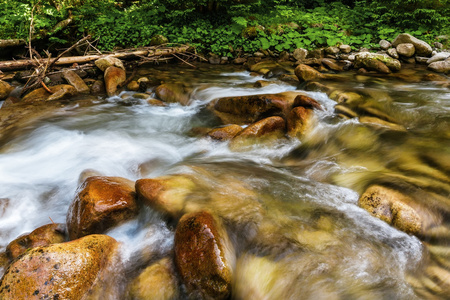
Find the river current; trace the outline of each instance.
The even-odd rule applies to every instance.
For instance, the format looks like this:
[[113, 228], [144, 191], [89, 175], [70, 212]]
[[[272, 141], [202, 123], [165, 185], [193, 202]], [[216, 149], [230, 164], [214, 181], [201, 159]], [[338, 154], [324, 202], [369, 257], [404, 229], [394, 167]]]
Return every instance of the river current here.
[[[0, 148], [0, 250], [18, 236], [50, 223], [65, 223], [68, 208], [75, 195], [80, 174], [86, 170], [93, 170], [107, 176], [118, 176], [134, 180], [173, 174], [189, 173], [203, 183], [204, 189], [196, 191], [199, 200], [204, 193], [215, 191], [231, 199], [246, 198], [235, 185], [241, 185], [256, 194], [269, 219], [268, 236], [264, 244], [236, 246], [238, 254], [236, 282], [233, 297], [237, 299], [422, 299], [415, 290], [410, 278], [420, 278], [428, 251], [421, 240], [398, 230], [373, 216], [358, 206], [358, 198], [369, 182], [399, 180], [436, 196], [442, 201], [435, 205], [446, 215], [450, 210], [450, 89], [427, 81], [417, 83], [402, 79], [348, 75], [348, 81], [330, 84], [372, 95], [381, 110], [393, 117], [405, 130], [396, 130], [362, 123], [355, 119], [340, 118], [333, 109], [337, 102], [322, 92], [305, 92], [323, 106], [324, 111], [316, 111], [317, 120], [315, 125], [302, 140], [281, 140], [275, 144], [259, 145], [245, 151], [231, 151], [227, 142], [219, 142], [193, 134], [194, 128], [218, 126], [218, 120], [205, 108], [213, 99], [221, 97], [293, 91], [300, 87], [274, 79], [266, 79], [243, 70], [199, 69], [161, 66], [155, 68], [169, 78], [187, 81], [193, 88], [190, 105], [169, 104], [165, 107], [153, 106], [127, 92], [86, 107], [78, 107], [60, 112], [25, 127]], [[121, 243], [122, 260], [126, 268], [132, 268], [146, 250], [150, 257], [163, 257], [173, 250], [174, 228], [167, 225], [158, 213], [146, 207], [137, 218], [107, 232]], [[240, 220], [251, 214], [246, 201], [232, 201], [216, 206]], [[252, 235], [252, 229], [243, 225], [235, 235]], [[256, 89], [252, 84], [264, 79], [272, 84]], [[122, 105], [127, 94], [134, 100], [134, 105]], [[446, 240], [432, 245], [445, 249], [450, 243]], [[140, 70], [142, 76], [152, 76], [154, 69]], [[289, 240], [298, 240], [303, 247], [294, 247]]]

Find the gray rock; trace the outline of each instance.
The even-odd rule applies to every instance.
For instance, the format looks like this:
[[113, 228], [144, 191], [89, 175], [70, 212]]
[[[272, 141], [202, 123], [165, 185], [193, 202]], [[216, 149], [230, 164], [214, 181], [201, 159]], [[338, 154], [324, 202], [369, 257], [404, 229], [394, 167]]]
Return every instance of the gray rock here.
[[65, 69], [63, 71], [63, 76], [66, 81], [76, 89], [78, 93], [87, 94], [91, 91], [89, 88], [86, 84], [81, 78], [81, 77], [76, 74], [73, 70]]
[[390, 48], [392, 46], [390, 42], [386, 40], [382, 39], [384, 40], [380, 40], [379, 44], [381, 48], [381, 49], [386, 50]]
[[308, 53], [308, 50], [301, 48], [296, 48], [293, 53], [293, 57], [294, 57], [296, 61], [303, 60], [307, 57]]
[[339, 48], [342, 53], [347, 54], [351, 52], [351, 47], [348, 45], [340, 45]]
[[427, 64], [427, 62], [429, 58], [426, 57], [416, 56], [415, 59], [417, 63], [422, 64]]
[[337, 47], [333, 47], [335, 46], [331, 47], [327, 47], [325, 50], [326, 53], [329, 54], [335, 55], [339, 53], [340, 51], [341, 50]]
[[399, 57], [399, 56], [396, 49], [395, 48], [391, 48], [387, 50], [388, 54], [388, 55], [395, 59], [398, 59]]
[[427, 62], [429, 64], [435, 62], [444, 60], [450, 57], [450, 52], [440, 52], [428, 59]]
[[108, 68], [112, 66], [114, 66], [122, 69], [125, 70], [125, 68], [121, 60], [117, 58], [110, 56], [106, 56], [95, 61], [95, 65], [103, 72]]
[[444, 48], [443, 47], [443, 44], [439, 42], [435, 42], [434, 44], [435, 48], [440, 49]]
[[399, 71], [401, 68], [401, 64], [398, 60], [393, 58], [386, 55], [371, 53], [365, 52], [361, 52], [356, 55], [355, 68], [359, 69], [360, 68], [364, 68], [376, 71], [380, 73], [389, 73], [392, 71]]
[[428, 65], [428, 69], [429, 69], [436, 72], [441, 73], [449, 74], [450, 72], [450, 59], [448, 59], [444, 61], [437, 61], [432, 63]]
[[415, 46], [411, 43], [403, 43], [396, 46], [397, 53], [401, 56], [405, 57], [409, 57], [408, 58], [413, 56], [415, 52]]
[[432, 52], [432, 49], [430, 45], [424, 41], [421, 40], [416, 38], [409, 34], [403, 33], [404, 34], [399, 34], [394, 40], [392, 43], [393, 46], [396, 47], [400, 44], [406, 43], [410, 43], [414, 45], [415, 49], [417, 55], [424, 56], [430, 56]]

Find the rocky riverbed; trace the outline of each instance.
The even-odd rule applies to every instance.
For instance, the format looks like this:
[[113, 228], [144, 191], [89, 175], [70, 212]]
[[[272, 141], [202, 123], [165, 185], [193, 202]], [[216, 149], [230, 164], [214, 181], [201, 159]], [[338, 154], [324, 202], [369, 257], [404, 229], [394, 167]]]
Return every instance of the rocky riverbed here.
[[437, 52], [429, 45], [405, 34], [390, 42], [380, 41], [381, 53], [353, 52], [345, 46], [309, 51], [300, 50], [274, 59], [264, 52], [232, 64], [216, 66], [222, 59], [211, 59], [211, 64], [197, 64], [197, 68], [170, 64], [140, 68], [131, 74], [120, 60], [109, 58], [96, 62], [96, 70], [67, 69], [52, 79], [51, 93], [40, 88], [18, 99], [20, 73], [3, 77], [3, 104], [0, 110], [0, 201], [1, 299], [391, 299], [446, 299], [450, 291], [450, 127], [449, 59], [445, 51]]

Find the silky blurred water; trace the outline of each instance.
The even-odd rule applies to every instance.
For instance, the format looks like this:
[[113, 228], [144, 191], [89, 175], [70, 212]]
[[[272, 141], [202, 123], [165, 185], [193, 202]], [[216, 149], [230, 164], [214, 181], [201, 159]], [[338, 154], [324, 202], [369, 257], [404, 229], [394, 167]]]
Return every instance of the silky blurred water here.
[[[195, 71], [189, 71], [189, 79], [194, 88], [191, 106], [171, 104], [166, 107], [150, 106], [142, 99], [132, 106], [122, 106], [118, 95], [101, 104], [73, 109], [69, 115], [56, 115], [36, 122], [20, 136], [15, 136], [0, 148], [0, 201], [7, 202], [0, 211], [0, 249], [4, 249], [11, 240], [50, 222], [65, 223], [67, 211], [77, 189], [79, 176], [84, 170], [91, 169], [106, 176], [119, 176], [134, 180], [171, 174], [189, 173], [200, 182], [209, 183], [196, 192], [199, 199], [210, 192], [231, 195], [236, 191], [226, 185], [234, 181], [255, 193], [259, 203], [267, 213], [263, 223], [276, 228], [273, 239], [266, 238], [263, 243], [239, 245], [238, 267], [250, 273], [236, 284], [236, 298], [247, 297], [246, 286], [261, 285], [260, 278], [248, 270], [262, 268], [274, 277], [266, 287], [267, 299], [410, 299], [417, 298], [406, 277], [422, 264], [423, 245], [416, 237], [406, 234], [371, 216], [357, 205], [359, 194], [369, 180], [380, 176], [408, 154], [436, 153], [444, 160], [450, 158], [450, 139], [449, 130], [450, 93], [448, 89], [430, 84], [406, 84], [389, 80], [356, 84], [350, 80], [341, 84], [348, 87], [378, 91], [389, 94], [389, 99], [378, 99], [406, 128], [407, 132], [395, 132], [362, 124], [355, 120], [339, 119], [334, 112], [335, 102], [322, 92], [307, 92], [324, 107], [324, 111], [317, 111], [318, 121], [315, 127], [303, 140], [283, 140], [274, 145], [261, 145], [243, 152], [231, 152], [226, 143], [190, 135], [192, 128], [218, 126], [217, 121], [205, 108], [211, 100], [220, 97], [292, 91], [299, 88], [271, 78], [272, 84], [262, 88], [253, 88], [251, 83], [264, 78], [242, 71], [196, 75]], [[146, 207], [137, 218], [107, 232], [122, 243], [122, 254], [125, 265], [137, 265], [172, 252], [174, 231], [156, 212]], [[247, 206], [237, 201], [229, 204], [237, 219], [244, 219]], [[290, 250], [282, 247], [284, 239], [300, 241], [301, 249]], [[235, 241], [247, 240], [243, 235], [252, 235], [251, 229], [237, 234]], [[331, 225], [323, 227], [321, 221]], [[246, 197], [238, 193], [234, 197]], [[274, 291], [285, 288], [286, 292]]]

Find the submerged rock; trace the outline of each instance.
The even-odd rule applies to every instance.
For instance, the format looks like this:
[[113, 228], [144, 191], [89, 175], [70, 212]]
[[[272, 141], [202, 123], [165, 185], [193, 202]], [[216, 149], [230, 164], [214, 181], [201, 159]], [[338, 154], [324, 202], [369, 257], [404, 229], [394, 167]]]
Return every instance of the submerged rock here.
[[427, 208], [416, 202], [409, 196], [393, 189], [378, 185], [372, 185], [362, 194], [358, 201], [358, 205], [374, 216], [392, 225], [398, 229], [407, 233], [418, 235], [425, 231], [430, 227], [436, 225], [440, 218]]
[[179, 299], [178, 284], [173, 263], [170, 258], [163, 258], [145, 269], [138, 277], [133, 280], [128, 289], [128, 296], [135, 300], [170, 300]]
[[234, 150], [238, 150], [245, 149], [250, 146], [256, 143], [265, 143], [277, 140], [280, 138], [284, 137], [285, 131], [285, 121], [282, 117], [274, 116], [272, 117], [266, 118], [250, 125], [244, 129], [237, 135], [232, 139], [230, 144], [230, 148]]
[[160, 99], [165, 102], [172, 103], [179, 103], [183, 105], [188, 105], [190, 101], [190, 90], [183, 85], [174, 83], [172, 84], [163, 84], [158, 86], [155, 91], [156, 96]]
[[290, 110], [294, 101], [295, 97], [301, 94], [300, 92], [282, 92], [284, 93], [272, 94], [265, 94], [245, 96], [229, 97], [219, 98], [212, 101], [213, 112], [221, 119], [224, 124], [236, 124], [241, 125], [255, 122], [269, 116], [286, 116]]
[[222, 226], [220, 220], [207, 212], [203, 211], [184, 215], [180, 220], [177, 226], [175, 236], [175, 259], [177, 268], [190, 296], [196, 299], [228, 299], [231, 294], [235, 261], [235, 256], [234, 249], [225, 230]]
[[[111, 237], [104, 235], [91, 235], [71, 242], [49, 245], [51, 246], [32, 248], [9, 266], [1, 280], [0, 289], [0, 298], [4, 300], [31, 299], [85, 299], [97, 290], [101, 290], [112, 277], [111, 272], [107, 272], [108, 268], [112, 263], [117, 247], [117, 242]], [[96, 296], [88, 299], [101, 299]]]
[[292, 138], [295, 137], [299, 138], [303, 136], [311, 126], [311, 120], [314, 114], [312, 110], [299, 105], [298, 107], [293, 108], [288, 118], [287, 123], [287, 132], [288, 136]]
[[237, 134], [243, 130], [241, 126], [234, 124], [227, 126], [213, 129], [206, 134], [209, 137], [215, 140], [221, 141], [225, 141], [230, 140], [236, 136]]
[[183, 212], [185, 204], [186, 198], [194, 189], [196, 186], [194, 182], [187, 176], [181, 175], [172, 175], [170, 176], [165, 176], [152, 179], [140, 179], [136, 181], [135, 186], [138, 199], [147, 205], [167, 216], [174, 218], [179, 218]]
[[135, 198], [134, 182], [124, 178], [116, 177], [94, 176], [86, 179], [82, 185], [78, 188], [76, 196], [69, 208], [67, 216], [67, 231], [71, 240], [95, 233], [102, 233], [122, 222], [131, 219], [139, 212]]
[[23, 235], [10, 242], [6, 248], [6, 253], [11, 261], [27, 251], [28, 249], [42, 246], [46, 246], [57, 243], [61, 243], [65, 241], [65, 225], [61, 224], [49, 224], [40, 227], [28, 234]]

